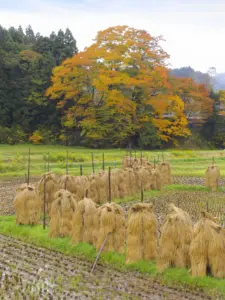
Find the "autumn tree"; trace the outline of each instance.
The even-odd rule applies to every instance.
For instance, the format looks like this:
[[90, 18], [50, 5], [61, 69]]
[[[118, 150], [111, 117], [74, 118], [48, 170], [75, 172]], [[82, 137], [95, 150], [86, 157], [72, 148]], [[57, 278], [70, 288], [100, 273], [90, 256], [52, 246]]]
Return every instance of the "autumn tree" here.
[[200, 122], [204, 123], [207, 119], [212, 114], [214, 101], [210, 97], [210, 90], [203, 84], [199, 84], [195, 82], [190, 78], [181, 78], [171, 77], [170, 80], [171, 88], [174, 94], [178, 96], [183, 100], [184, 104], [184, 111], [186, 116], [191, 123], [191, 119], [196, 119]]
[[53, 70], [52, 85], [47, 91], [46, 95], [57, 102], [57, 107], [64, 112], [63, 124], [68, 128], [79, 127], [82, 135], [94, 143], [99, 142], [110, 142], [115, 145], [125, 145], [136, 136], [137, 138], [148, 123], [156, 128], [158, 137], [165, 141], [174, 140], [178, 137], [188, 135], [187, 122], [183, 112], [184, 108], [182, 100], [178, 96], [171, 94], [166, 65], [166, 60], [168, 56], [159, 45], [160, 37], [153, 37], [144, 30], [139, 30], [125, 26], [117, 26], [99, 32], [93, 44], [82, 52], [65, 61]]

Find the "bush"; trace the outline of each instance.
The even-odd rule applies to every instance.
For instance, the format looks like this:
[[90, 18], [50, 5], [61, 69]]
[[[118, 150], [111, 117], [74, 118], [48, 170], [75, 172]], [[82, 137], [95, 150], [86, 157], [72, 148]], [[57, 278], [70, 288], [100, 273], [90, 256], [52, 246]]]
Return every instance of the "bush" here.
[[58, 140], [58, 136], [49, 129], [45, 127], [40, 127], [39, 129], [33, 132], [32, 136], [29, 137], [29, 140], [34, 144], [45, 144], [49, 145], [56, 144]]
[[3, 144], [21, 144], [27, 142], [27, 136], [20, 126], [18, 125], [17, 125], [10, 128], [6, 127], [0, 127], [0, 143]]

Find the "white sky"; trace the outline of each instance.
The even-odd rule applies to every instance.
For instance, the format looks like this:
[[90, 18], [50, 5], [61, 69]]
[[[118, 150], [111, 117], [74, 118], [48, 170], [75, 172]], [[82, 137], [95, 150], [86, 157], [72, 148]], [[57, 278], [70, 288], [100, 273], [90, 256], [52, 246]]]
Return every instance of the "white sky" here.
[[171, 67], [191, 66], [196, 70], [207, 72], [208, 68], [214, 66], [218, 72], [225, 72], [225, 0], [111, 0], [19, 0], [0, 0], [0, 25], [7, 28], [10, 26], [18, 27], [20, 25], [24, 28], [30, 24], [35, 32], [39, 32], [44, 35], [48, 35], [53, 31], [57, 32], [60, 28], [63, 29], [69, 27], [77, 41], [78, 49], [82, 50], [85, 46], [89, 46], [99, 30], [103, 30], [111, 26], [122, 25], [126, 25], [140, 29], [144, 29], [154, 36], [162, 35], [166, 41], [162, 43], [163, 48], [170, 56]]

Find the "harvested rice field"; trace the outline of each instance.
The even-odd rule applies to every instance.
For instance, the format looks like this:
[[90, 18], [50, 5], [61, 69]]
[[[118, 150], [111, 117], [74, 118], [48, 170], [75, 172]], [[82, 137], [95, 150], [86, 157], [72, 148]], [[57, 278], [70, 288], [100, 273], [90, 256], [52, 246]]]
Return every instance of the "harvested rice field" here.
[[157, 281], [151, 279], [136, 272], [119, 272], [112, 268], [102, 265], [98, 265], [93, 275], [90, 272], [92, 264], [86, 260], [65, 256], [60, 253], [41, 248], [35, 247], [15, 239], [0, 235], [0, 249], [1, 253], [0, 262], [0, 298], [3, 299], [150, 299], [154, 300], [169, 299], [179, 300], [184, 299], [196, 300], [213, 298], [200, 291], [191, 291], [174, 287], [168, 287]]
[[[201, 278], [191, 277], [189, 268], [169, 268], [161, 273], [157, 271], [157, 263], [153, 261], [147, 261], [141, 260], [131, 265], [126, 265], [126, 255], [121, 253], [102, 251], [99, 260], [93, 274], [91, 272], [92, 266], [97, 254], [95, 246], [82, 242], [74, 245], [70, 237], [49, 237], [51, 223], [47, 217], [47, 229], [42, 229], [42, 218], [38, 221], [39, 225], [32, 226], [22, 225], [16, 225], [15, 211], [13, 205], [17, 187], [24, 183], [26, 177], [21, 175], [27, 168], [21, 165], [19, 173], [15, 173], [13, 177], [8, 176], [13, 174], [4, 169], [6, 176], [1, 176], [0, 185], [0, 299], [154, 299], [215, 299], [220, 300], [225, 299], [225, 279], [218, 279], [208, 276]], [[165, 184], [162, 189], [156, 188], [145, 190], [142, 195], [140, 191], [129, 193], [122, 199], [112, 199], [124, 209], [126, 219], [129, 208], [134, 204], [140, 202], [143, 195], [143, 202], [153, 204], [153, 211], [156, 215], [158, 223], [157, 227], [158, 237], [161, 237], [161, 230], [169, 210], [169, 204], [173, 203], [190, 214], [192, 222], [196, 223], [200, 218], [202, 211], [208, 211], [213, 217], [217, 217], [218, 225], [225, 228], [225, 167], [225, 153], [213, 153], [221, 170], [222, 177], [219, 179], [217, 191], [213, 192], [205, 186], [204, 172], [211, 159], [210, 154], [206, 152], [199, 153], [194, 151], [188, 153], [188, 158], [181, 152], [168, 152], [164, 155], [170, 159], [172, 174], [172, 184]], [[30, 183], [37, 186], [43, 172], [43, 163], [39, 156], [37, 148], [33, 148], [33, 163], [42, 166], [38, 170], [31, 167]], [[55, 161], [51, 167], [59, 179], [60, 174], [65, 174], [64, 154], [53, 151], [51, 159]], [[109, 150], [105, 152], [109, 159], [105, 166], [119, 167], [122, 161], [115, 163], [115, 152], [121, 160], [122, 152]], [[89, 156], [90, 152], [84, 151], [82, 158], [85, 168], [85, 160], [89, 161], [86, 165], [85, 175], [90, 174], [92, 169]], [[79, 162], [70, 163], [69, 175], [79, 175]], [[95, 173], [102, 168], [100, 155], [99, 161], [95, 160]], [[17, 153], [18, 159], [14, 167], [27, 157], [22, 157]], [[71, 159], [75, 157], [81, 158], [81, 153], [76, 150]], [[10, 161], [15, 153], [7, 156]]]

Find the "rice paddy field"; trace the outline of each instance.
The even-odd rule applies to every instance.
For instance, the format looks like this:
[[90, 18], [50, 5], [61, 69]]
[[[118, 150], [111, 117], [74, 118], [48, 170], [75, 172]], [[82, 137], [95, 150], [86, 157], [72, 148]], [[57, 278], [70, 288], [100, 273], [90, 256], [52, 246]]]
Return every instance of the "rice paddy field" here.
[[[68, 173], [72, 175], [79, 175], [81, 166], [84, 175], [90, 174], [93, 169], [92, 156], [93, 152], [94, 171], [97, 172], [102, 169], [102, 160], [104, 152], [104, 164], [106, 171], [109, 166], [112, 168], [121, 166], [122, 157], [127, 154], [133, 157], [140, 157], [142, 152], [133, 150], [131, 153], [121, 149], [95, 150], [80, 148], [52, 146], [14, 145], [16, 146], [0, 145], [0, 290], [0, 299], [151, 299], [155, 300], [168, 299], [225, 299], [225, 279], [217, 279], [209, 276], [200, 278], [191, 277], [187, 269], [170, 268], [161, 274], [157, 272], [155, 263], [142, 261], [128, 266], [125, 262], [125, 255], [111, 252], [102, 254], [93, 274], [90, 272], [97, 253], [91, 245], [83, 243], [74, 246], [69, 238], [48, 238], [48, 226], [44, 230], [41, 223], [37, 226], [17, 226], [15, 220], [15, 212], [12, 205], [16, 187], [24, 183], [28, 165], [28, 151], [30, 147], [30, 181], [36, 184], [41, 176], [48, 168], [58, 175], [65, 174], [67, 166], [67, 150], [68, 152]], [[208, 210], [212, 215], [217, 217], [221, 226], [225, 227], [225, 151], [187, 151], [174, 150], [170, 151], [143, 151], [142, 156], [154, 164], [162, 161], [163, 158], [171, 164], [173, 183], [163, 187], [162, 191], [151, 190], [144, 193], [144, 202], [152, 202], [159, 224], [162, 225], [168, 210], [168, 203], [173, 203], [188, 212], [195, 223], [198, 219], [202, 210]], [[214, 161], [220, 169], [221, 175], [220, 186], [216, 192], [212, 192], [204, 186], [204, 179], [206, 168]], [[141, 195], [137, 194], [123, 199], [113, 199], [113, 201], [121, 205], [127, 212], [133, 203], [140, 202]]]

